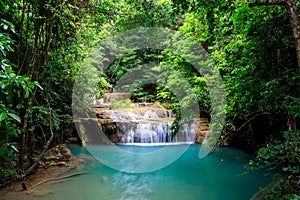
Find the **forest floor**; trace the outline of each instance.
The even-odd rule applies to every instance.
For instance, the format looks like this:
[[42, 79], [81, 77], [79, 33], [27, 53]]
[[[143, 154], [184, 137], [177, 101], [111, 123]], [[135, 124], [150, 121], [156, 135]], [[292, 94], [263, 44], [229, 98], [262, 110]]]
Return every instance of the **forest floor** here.
[[[34, 173], [22, 179], [18, 180], [12, 182], [0, 189], [0, 200], [19, 200], [24, 199], [24, 196], [29, 195], [38, 196], [42, 196], [51, 193], [51, 191], [47, 190], [47, 187], [39, 187], [46, 183], [56, 183], [64, 181], [72, 176], [76, 176], [81, 174], [85, 166], [86, 161], [90, 160], [92, 158], [82, 155], [74, 156], [66, 165], [58, 166], [54, 166], [47, 168], [37, 168]], [[24, 185], [28, 188], [24, 191]]]

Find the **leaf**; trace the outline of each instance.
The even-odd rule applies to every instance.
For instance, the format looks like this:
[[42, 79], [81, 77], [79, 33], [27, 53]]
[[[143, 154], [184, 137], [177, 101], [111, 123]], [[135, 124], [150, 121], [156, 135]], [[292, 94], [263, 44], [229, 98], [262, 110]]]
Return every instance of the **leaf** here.
[[5, 55], [6, 57], [6, 54], [4, 50], [4, 47], [1, 45], [0, 44], [0, 49], [4, 57]]
[[35, 83], [34, 82], [30, 82], [29, 84], [28, 82], [28, 86], [32, 91], [34, 89], [35, 85]]
[[44, 90], [42, 86], [36, 81], [34, 81], [35, 85], [41, 89], [42, 90]]
[[6, 118], [7, 114], [6, 112], [2, 112], [0, 115], [0, 122], [4, 120]]
[[9, 144], [8, 146], [17, 153], [20, 152], [18, 150], [13, 144]]
[[15, 120], [20, 123], [21, 123], [21, 120], [19, 116], [15, 114], [11, 113], [7, 113], [7, 115], [8, 115]]

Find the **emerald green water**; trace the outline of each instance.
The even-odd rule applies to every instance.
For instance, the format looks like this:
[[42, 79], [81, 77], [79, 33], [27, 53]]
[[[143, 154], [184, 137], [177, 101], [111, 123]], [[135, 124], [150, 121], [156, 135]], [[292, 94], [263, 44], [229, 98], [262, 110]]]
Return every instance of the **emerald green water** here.
[[[134, 174], [118, 171], [108, 167], [95, 160], [88, 161], [84, 170], [89, 173], [84, 175], [76, 176], [65, 182], [54, 184], [47, 184], [46, 187], [50, 192], [43, 196], [31, 196], [30, 199], [49, 200], [61, 200], [65, 199], [76, 200], [170, 200], [176, 199], [189, 200], [244, 200], [248, 199], [261, 188], [265, 186], [271, 182], [271, 177], [264, 176], [266, 172], [260, 171], [251, 172], [244, 176], [242, 175], [246, 170], [244, 167], [253, 156], [240, 150], [232, 148], [220, 148], [213, 154], [202, 159], [198, 159], [199, 144], [193, 144], [189, 148], [177, 161], [162, 169], [153, 172]], [[141, 152], [154, 151], [161, 147], [151, 147], [121, 146], [124, 150], [136, 152]], [[88, 150], [76, 145], [71, 145], [70, 147], [74, 155], [88, 154]], [[176, 146], [171, 147], [176, 149]]]

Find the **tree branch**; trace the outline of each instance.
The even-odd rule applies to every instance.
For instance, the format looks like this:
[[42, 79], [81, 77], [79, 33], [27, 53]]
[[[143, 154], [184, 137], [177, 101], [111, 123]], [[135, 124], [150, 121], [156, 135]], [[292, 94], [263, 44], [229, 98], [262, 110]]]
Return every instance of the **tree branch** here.
[[234, 130], [230, 130], [230, 132], [237, 132], [241, 131], [243, 127], [244, 127], [257, 117], [263, 115], [269, 115], [272, 113], [267, 112], [264, 112], [256, 114], [243, 123], [239, 128]]
[[29, 188], [30, 189], [32, 189], [42, 184], [46, 183], [50, 181], [56, 181], [65, 179], [70, 178], [75, 176], [87, 174], [87, 172], [77, 172], [79, 173], [75, 173], [67, 175], [60, 177], [56, 177], [47, 179], [37, 183], [37, 184], [34, 185]]
[[48, 148], [54, 137], [54, 135], [51, 125], [52, 127], [52, 114], [50, 104], [48, 100], [49, 114], [49, 127], [51, 135], [47, 142], [43, 148], [42, 152], [39, 155], [37, 159], [32, 165], [32, 166], [28, 168], [25, 172], [25, 176], [29, 174], [34, 170], [38, 163], [42, 158]]

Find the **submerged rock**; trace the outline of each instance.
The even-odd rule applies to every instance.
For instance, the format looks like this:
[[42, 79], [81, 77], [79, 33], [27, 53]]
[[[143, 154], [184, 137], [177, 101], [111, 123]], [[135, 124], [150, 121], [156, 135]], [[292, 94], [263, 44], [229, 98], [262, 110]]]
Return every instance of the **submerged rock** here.
[[102, 182], [105, 183], [109, 181], [107, 180], [109, 180], [107, 176], [102, 176], [101, 179]]

